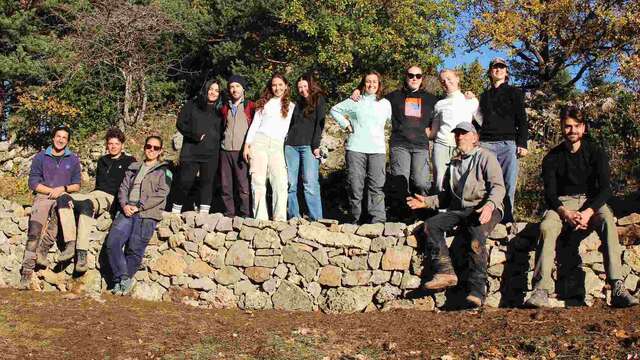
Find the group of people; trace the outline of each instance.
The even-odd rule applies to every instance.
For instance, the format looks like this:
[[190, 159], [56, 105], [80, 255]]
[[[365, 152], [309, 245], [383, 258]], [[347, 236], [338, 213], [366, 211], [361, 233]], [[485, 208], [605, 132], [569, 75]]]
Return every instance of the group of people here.
[[[519, 156], [527, 156], [527, 122], [522, 91], [510, 85], [506, 60], [495, 58], [487, 71], [492, 85], [477, 98], [472, 92], [461, 93], [457, 72], [443, 69], [438, 77], [446, 95], [442, 100], [424, 90], [423, 72], [419, 66], [410, 66], [406, 71], [402, 88], [385, 94], [382, 75], [375, 71], [366, 72], [351, 97], [331, 107], [330, 114], [348, 133], [345, 156], [351, 221], [356, 222], [385, 222], [386, 139], [384, 126], [391, 121], [390, 166], [394, 197], [410, 210], [441, 209], [437, 214], [426, 219], [420, 232], [425, 242], [425, 254], [435, 273], [422, 287], [435, 292], [454, 286], [463, 286], [469, 294], [466, 299], [470, 307], [482, 306], [486, 294], [487, 268], [486, 238], [497, 224], [513, 222], [513, 208]], [[225, 215], [282, 221], [301, 216], [297, 188], [301, 176], [309, 219], [316, 220], [323, 218], [319, 181], [320, 141], [325, 119], [325, 93], [314, 78], [307, 73], [296, 80], [298, 96], [294, 102], [290, 85], [284, 74], [274, 73], [256, 102], [245, 99], [246, 79], [236, 74], [227, 79], [228, 101], [222, 101], [221, 84], [214, 80], [206, 81], [195, 99], [187, 102], [178, 114], [177, 129], [184, 136], [180, 154], [180, 175], [176, 199], [170, 211], [179, 215], [199, 176], [198, 211], [209, 214], [215, 181], [219, 178]], [[27, 288], [36, 264], [48, 267], [47, 254], [60, 229], [65, 246], [58, 260], [67, 262], [76, 256], [75, 271], [86, 272], [90, 226], [96, 215], [109, 210], [116, 216], [105, 242], [116, 294], [129, 294], [135, 284], [134, 276], [165, 206], [173, 175], [162, 158], [163, 139], [154, 135], [146, 138], [142, 162], [123, 153], [124, 134], [115, 128], [106, 132], [107, 154], [98, 161], [95, 191], [80, 195], [80, 161], [67, 147], [71, 130], [64, 126], [53, 130], [52, 145], [34, 157], [28, 184], [36, 194], [29, 224], [27, 244], [22, 267], [21, 286]], [[559, 116], [564, 140], [545, 157], [542, 170], [548, 209], [541, 226], [540, 255], [535, 269], [536, 287], [525, 304], [536, 307], [548, 305], [553, 286], [552, 273], [557, 238], [563, 230], [596, 230], [607, 246], [607, 274], [613, 290], [612, 305], [624, 307], [639, 303], [624, 287], [621, 271], [621, 250], [612, 214], [605, 203], [611, 195], [607, 154], [585, 136], [586, 124], [578, 107], [566, 107]], [[464, 279], [447, 249], [445, 234], [458, 227], [466, 245]], [[267, 180], [272, 188], [271, 208], [267, 204]], [[362, 211], [365, 196], [367, 215]], [[431, 168], [434, 182], [429, 184]]]

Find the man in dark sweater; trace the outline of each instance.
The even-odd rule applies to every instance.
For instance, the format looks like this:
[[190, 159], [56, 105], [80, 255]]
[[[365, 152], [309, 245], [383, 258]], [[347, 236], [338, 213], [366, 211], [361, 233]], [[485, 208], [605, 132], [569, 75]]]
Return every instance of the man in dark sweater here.
[[[107, 131], [105, 138], [107, 154], [98, 159], [96, 174], [96, 185], [94, 190], [87, 194], [76, 193], [71, 195], [73, 208], [78, 215], [78, 220], [76, 236], [76, 244], [77, 260], [75, 270], [79, 272], [86, 272], [88, 268], [87, 263], [87, 252], [89, 248], [89, 233], [95, 222], [94, 217], [110, 210], [113, 216], [118, 208], [117, 194], [126, 171], [130, 164], [135, 162], [135, 158], [123, 152], [123, 144], [125, 140], [125, 134], [118, 128], [112, 128]], [[61, 262], [73, 258], [74, 252], [64, 253], [59, 259]]]
[[525, 304], [532, 307], [543, 307], [549, 305], [548, 294], [553, 291], [554, 286], [551, 274], [554, 262], [557, 239], [564, 229], [571, 231], [584, 230], [595, 230], [606, 247], [605, 255], [607, 274], [613, 289], [611, 304], [616, 307], [626, 307], [638, 304], [638, 300], [629, 294], [624, 285], [621, 262], [621, 249], [612, 212], [606, 204], [611, 194], [608, 159], [607, 154], [600, 147], [584, 136], [586, 126], [581, 113], [578, 108], [571, 106], [562, 109], [560, 116], [564, 141], [549, 152], [543, 161], [542, 172], [544, 183], [545, 200], [549, 209], [545, 214], [540, 227], [541, 237], [541, 252], [535, 268], [534, 277], [537, 282], [531, 295]]
[[495, 153], [502, 169], [507, 193], [503, 223], [513, 222], [513, 213], [514, 201], [518, 171], [518, 156], [527, 156], [528, 124], [522, 91], [508, 83], [508, 74], [507, 63], [502, 58], [495, 58], [490, 63], [488, 72], [491, 82], [491, 87], [482, 93], [480, 100], [481, 121], [478, 121], [480, 126], [480, 137], [481, 145]]

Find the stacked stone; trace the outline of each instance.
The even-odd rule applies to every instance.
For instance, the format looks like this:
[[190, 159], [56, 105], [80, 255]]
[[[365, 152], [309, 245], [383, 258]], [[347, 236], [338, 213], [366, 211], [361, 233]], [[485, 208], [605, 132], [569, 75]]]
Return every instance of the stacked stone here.
[[[418, 289], [425, 276], [419, 241], [413, 233], [420, 223], [409, 225], [394, 223], [361, 225], [339, 224], [334, 220], [276, 222], [224, 217], [220, 214], [202, 215], [187, 211], [179, 217], [167, 214], [160, 223], [147, 249], [141, 269], [136, 275], [138, 282], [133, 293], [134, 297], [147, 300], [180, 302], [200, 307], [321, 311], [331, 313], [343, 313], [404, 308], [430, 310], [444, 307], [457, 295], [453, 293], [426, 294]], [[517, 224], [510, 228], [497, 227], [486, 244], [489, 255], [488, 306], [519, 305], [530, 290], [537, 232], [536, 225]], [[47, 291], [107, 291], [109, 275], [102, 247], [112, 220], [106, 213], [98, 219], [91, 235], [91, 247], [88, 258], [90, 269], [86, 274], [73, 274], [73, 262], [36, 272], [33, 285]], [[572, 264], [564, 265], [556, 275], [558, 292], [566, 297], [584, 294], [588, 303], [607, 296], [602, 255], [597, 251], [600, 242], [595, 234], [582, 240]], [[26, 236], [29, 209], [6, 200], [0, 200], [0, 286], [17, 286]], [[640, 245], [629, 245], [624, 252], [625, 283], [631, 291], [636, 291], [640, 272]], [[640, 225], [640, 215], [633, 219], [625, 217], [618, 222], [627, 224], [621, 232]], [[55, 264], [58, 252], [54, 246], [48, 258]], [[557, 306], [565, 305], [560, 301], [554, 301]]]
[[16, 144], [13, 144], [8, 141], [2, 141], [0, 144], [0, 176], [24, 176], [28, 175], [32, 159], [35, 155], [36, 151], [30, 148], [25, 148]]

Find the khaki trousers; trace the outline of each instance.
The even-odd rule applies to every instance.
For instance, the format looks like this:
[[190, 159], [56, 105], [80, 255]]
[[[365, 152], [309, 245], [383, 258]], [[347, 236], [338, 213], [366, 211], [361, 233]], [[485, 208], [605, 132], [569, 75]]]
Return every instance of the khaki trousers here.
[[[542, 245], [542, 249], [534, 271], [534, 279], [539, 279], [534, 288], [547, 290], [549, 292], [553, 291], [554, 285], [551, 275], [555, 260], [557, 239], [565, 228], [571, 231], [566, 223], [562, 220], [557, 212], [553, 210], [548, 210], [545, 214], [540, 227], [540, 233]], [[596, 231], [605, 246], [606, 250], [604, 254], [607, 267], [607, 274], [610, 281], [622, 280], [621, 261], [622, 248], [619, 242], [617, 231], [612, 212], [606, 204], [595, 211], [588, 224], [589, 230]], [[587, 200], [587, 197], [583, 195], [576, 195], [574, 196], [562, 196], [558, 198], [566, 209], [570, 210], [579, 210]]]
[[[74, 193], [70, 195], [74, 202], [74, 206], [78, 206], [76, 203], [87, 200], [91, 202], [93, 211], [90, 215], [88, 211], [79, 211], [79, 215], [77, 227], [76, 250], [89, 250], [89, 234], [92, 228], [95, 224], [95, 220], [94, 216], [100, 215], [105, 212], [109, 211], [114, 200], [114, 197], [110, 194], [99, 190], [95, 190], [87, 194]], [[71, 232], [76, 233], [76, 228], [75, 219], [74, 217], [68, 226], [72, 228]], [[61, 222], [64, 223], [61, 215]]]
[[253, 197], [253, 214], [256, 219], [268, 220], [268, 215], [266, 197], [266, 181], [268, 180], [272, 189], [272, 201], [273, 219], [277, 221], [286, 221], [286, 215], [288, 192], [288, 176], [284, 152], [284, 145], [282, 141], [272, 139], [262, 134], [258, 134], [250, 148], [250, 163], [251, 189]]

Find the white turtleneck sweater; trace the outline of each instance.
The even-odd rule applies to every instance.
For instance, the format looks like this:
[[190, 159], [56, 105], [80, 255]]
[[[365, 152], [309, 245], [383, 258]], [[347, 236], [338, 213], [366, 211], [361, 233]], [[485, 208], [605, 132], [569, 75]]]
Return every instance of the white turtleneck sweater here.
[[431, 127], [432, 131], [436, 133], [435, 142], [452, 147], [456, 146], [454, 134], [450, 132], [461, 122], [471, 122], [474, 118], [478, 116], [479, 102], [476, 98], [470, 99], [466, 99], [462, 92], [457, 90], [435, 104], [434, 115]]
[[272, 97], [261, 110], [256, 111], [252, 122], [246, 137], [246, 143], [251, 144], [257, 134], [261, 133], [272, 139], [284, 142], [287, 135], [295, 104], [290, 102], [287, 116], [282, 118], [281, 111], [281, 98]]

